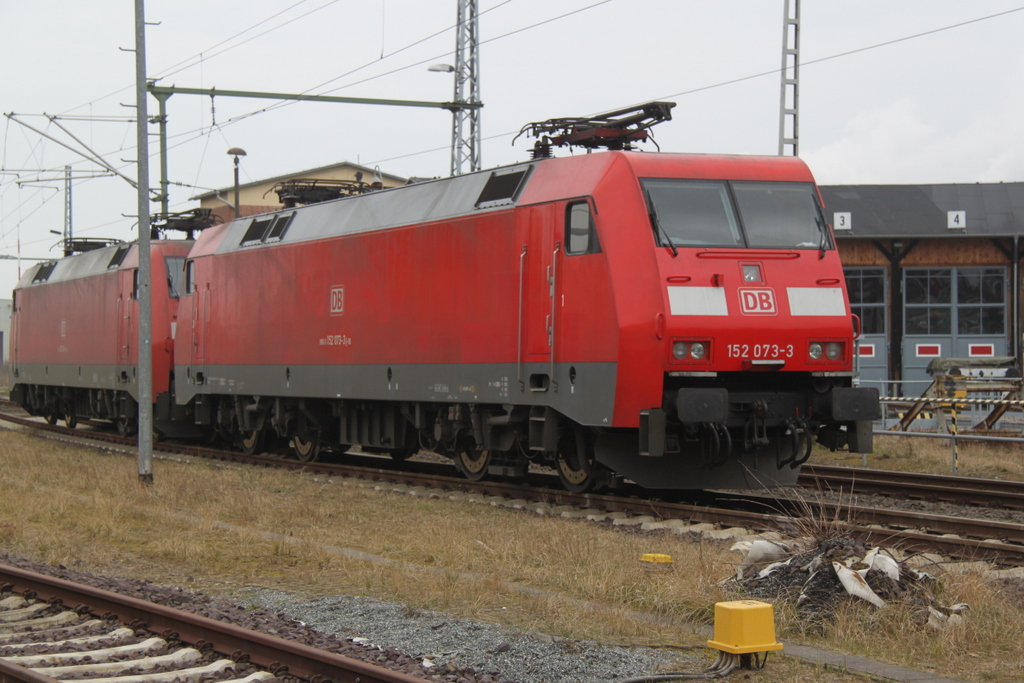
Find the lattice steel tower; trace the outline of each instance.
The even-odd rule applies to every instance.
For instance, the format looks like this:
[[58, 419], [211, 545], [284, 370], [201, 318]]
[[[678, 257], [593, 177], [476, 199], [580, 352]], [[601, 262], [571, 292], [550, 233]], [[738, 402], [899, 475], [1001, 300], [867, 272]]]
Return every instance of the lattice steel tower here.
[[[480, 104], [478, 34], [478, 0], [458, 0], [458, 13], [454, 78], [454, 94], [453, 101], [455, 105], [467, 103]], [[463, 174], [465, 165], [469, 173], [481, 169], [480, 107], [462, 108], [455, 106], [453, 112], [451, 175]]]
[[791, 156], [799, 156], [799, 43], [800, 21], [800, 0], [785, 0], [784, 32], [782, 58], [779, 136], [778, 155], [782, 156], [786, 154], [787, 146], [791, 148]]

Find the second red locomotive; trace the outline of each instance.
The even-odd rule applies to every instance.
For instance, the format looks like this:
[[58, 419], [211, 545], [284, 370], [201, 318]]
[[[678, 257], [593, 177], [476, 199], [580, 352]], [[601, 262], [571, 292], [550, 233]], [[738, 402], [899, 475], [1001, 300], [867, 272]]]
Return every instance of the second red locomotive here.
[[[12, 398], [32, 414], [45, 416], [51, 424], [62, 418], [68, 426], [74, 426], [80, 417], [112, 420], [123, 434], [135, 433], [138, 413], [138, 246], [125, 243], [99, 244], [82, 241], [90, 250], [58, 260], [43, 263], [28, 271], [13, 293], [11, 336]], [[172, 421], [171, 383], [179, 291], [184, 263], [193, 241], [155, 241], [152, 246], [153, 391], [161, 408], [161, 431], [173, 435], [196, 430]]]

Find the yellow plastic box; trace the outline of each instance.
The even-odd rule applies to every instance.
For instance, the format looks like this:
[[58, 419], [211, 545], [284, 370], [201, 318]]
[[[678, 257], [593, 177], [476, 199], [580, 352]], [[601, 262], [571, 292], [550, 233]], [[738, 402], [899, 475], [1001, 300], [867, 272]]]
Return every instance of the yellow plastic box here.
[[742, 600], [715, 603], [714, 639], [706, 642], [709, 647], [733, 654], [743, 654], [781, 650], [784, 646], [776, 641], [774, 625], [773, 608], [771, 604], [753, 600]]

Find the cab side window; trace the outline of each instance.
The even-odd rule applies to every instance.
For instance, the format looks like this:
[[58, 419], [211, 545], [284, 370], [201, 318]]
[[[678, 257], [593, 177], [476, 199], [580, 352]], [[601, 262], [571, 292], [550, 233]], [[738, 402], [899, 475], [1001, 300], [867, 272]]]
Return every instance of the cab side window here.
[[571, 202], [566, 208], [566, 225], [565, 236], [566, 252], [571, 255], [596, 253], [600, 251], [593, 220], [591, 205], [587, 201]]
[[195, 275], [195, 264], [193, 260], [188, 260], [185, 265], [185, 286], [184, 295], [190, 295], [195, 292], [196, 288]]

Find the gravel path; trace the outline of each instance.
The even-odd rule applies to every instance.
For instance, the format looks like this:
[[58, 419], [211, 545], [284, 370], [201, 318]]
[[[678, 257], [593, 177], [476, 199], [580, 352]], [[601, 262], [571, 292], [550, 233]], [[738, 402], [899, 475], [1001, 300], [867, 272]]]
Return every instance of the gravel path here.
[[403, 605], [365, 597], [340, 597], [300, 600], [291, 595], [269, 590], [258, 590], [254, 597], [261, 607], [297, 619], [318, 630], [346, 638], [359, 638], [379, 647], [394, 647], [420, 660], [427, 660], [438, 670], [473, 670], [502, 680], [529, 683], [577, 683], [620, 680], [666, 670], [670, 664], [697, 671], [708, 665], [704, 660], [689, 656], [680, 663], [681, 657], [674, 653], [646, 648], [605, 647], [592, 643], [517, 632], [488, 623], [456, 618], [439, 612], [412, 610]]

